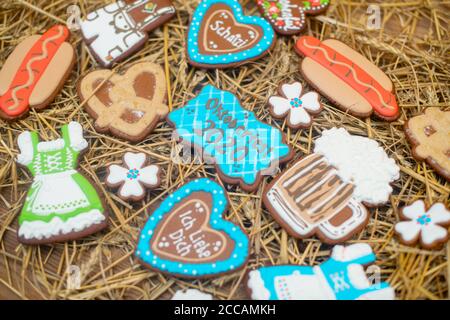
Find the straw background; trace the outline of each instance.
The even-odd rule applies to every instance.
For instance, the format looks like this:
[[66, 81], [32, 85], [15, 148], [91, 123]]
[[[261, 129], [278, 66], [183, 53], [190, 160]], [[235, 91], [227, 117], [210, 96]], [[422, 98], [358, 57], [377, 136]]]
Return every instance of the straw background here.
[[[319, 264], [329, 257], [331, 247], [323, 244], [314, 238], [299, 242], [287, 235], [262, 206], [261, 195], [270, 178], [266, 178], [257, 191], [251, 194], [234, 187], [228, 188], [231, 204], [227, 218], [242, 226], [251, 238], [251, 254], [249, 264], [244, 270], [225, 276], [203, 281], [187, 281], [165, 276], [145, 269], [134, 260], [133, 253], [140, 230], [158, 202], [190, 178], [207, 176], [218, 179], [212, 166], [193, 163], [178, 165], [169, 160], [175, 144], [171, 140], [172, 129], [164, 122], [143, 142], [134, 145], [107, 135], [95, 133], [91, 119], [83, 109], [75, 91], [78, 78], [97, 67], [81, 40], [80, 33], [75, 31], [70, 40], [77, 50], [78, 61], [69, 79], [53, 103], [41, 112], [32, 111], [28, 117], [15, 122], [0, 121], [0, 299], [168, 299], [177, 289], [197, 288], [220, 299], [247, 299], [243, 283], [245, 272], [255, 266], [287, 263], [309, 265]], [[284, 122], [271, 119], [265, 102], [281, 82], [299, 80], [305, 84], [298, 71], [300, 59], [293, 50], [295, 38], [279, 37], [275, 48], [265, 58], [238, 68], [221, 71], [204, 71], [187, 65], [184, 44], [189, 19], [199, 0], [174, 0], [178, 13], [173, 20], [152, 33], [144, 49], [117, 67], [141, 60], [156, 62], [165, 67], [170, 85], [169, 106], [174, 109], [182, 106], [193, 97], [195, 89], [207, 82], [238, 94], [244, 107], [255, 112], [258, 118], [283, 130], [296, 153], [296, 159], [311, 152], [314, 140], [323, 130], [336, 126], [344, 127], [352, 133], [371, 137], [380, 143], [401, 168], [401, 178], [394, 184], [394, 192], [388, 205], [371, 211], [371, 219], [366, 228], [349, 242], [367, 242], [374, 248], [383, 279], [393, 285], [398, 299], [449, 299], [450, 245], [436, 252], [401, 246], [394, 237], [393, 226], [398, 220], [398, 207], [421, 198], [429, 203], [440, 201], [449, 205], [450, 184], [435, 174], [428, 165], [414, 160], [402, 129], [405, 120], [432, 106], [448, 110], [450, 103], [450, 52], [449, 23], [450, 1], [413, 0], [370, 1], [381, 6], [381, 29], [367, 31], [367, 1], [334, 0], [325, 16], [309, 19], [305, 33], [324, 39], [330, 37], [340, 39], [382, 68], [393, 81], [402, 116], [396, 121], [388, 123], [375, 118], [361, 120], [345, 114], [324, 99], [325, 110], [316, 118], [310, 130], [290, 131]], [[109, 229], [79, 241], [56, 245], [32, 247], [19, 244], [16, 239], [17, 218], [33, 177], [14, 162], [18, 152], [16, 138], [23, 130], [38, 130], [43, 141], [58, 138], [60, 126], [71, 120], [79, 121], [91, 146], [80, 163], [80, 171], [95, 182], [110, 208]], [[83, 15], [109, 1], [83, 0], [9, 0], [0, 2], [0, 67], [19, 41], [33, 34], [42, 33], [55, 23], [64, 23], [69, 16], [66, 11], [69, 4], [79, 4]], [[106, 188], [104, 181], [107, 164], [120, 162], [124, 151], [146, 152], [164, 170], [162, 186], [148, 193], [144, 201], [131, 205], [120, 200], [113, 191]], [[81, 273], [81, 288], [74, 290], [67, 288], [69, 266], [77, 266]], [[259, 15], [252, 1], [240, 1], [247, 9], [245, 13]]]

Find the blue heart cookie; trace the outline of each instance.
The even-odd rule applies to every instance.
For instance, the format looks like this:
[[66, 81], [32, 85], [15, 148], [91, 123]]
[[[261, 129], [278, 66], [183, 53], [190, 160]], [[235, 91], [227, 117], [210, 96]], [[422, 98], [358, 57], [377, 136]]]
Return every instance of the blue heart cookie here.
[[243, 10], [240, 4], [235, 0], [204, 0], [199, 5], [194, 13], [189, 29], [188, 36], [187, 51], [190, 64], [200, 67], [209, 68], [225, 68], [239, 65], [251, 60], [255, 60], [265, 55], [275, 42], [275, 34], [270, 24], [262, 18], [253, 16], [247, 16], [243, 15]]
[[242, 189], [251, 192], [259, 187], [263, 175], [270, 175], [278, 164], [289, 160], [292, 155], [290, 147], [286, 144], [282, 132], [275, 128], [258, 120], [253, 112], [244, 109], [235, 95], [230, 92], [220, 90], [210, 85], [206, 85], [196, 98], [188, 102], [185, 106], [170, 113], [167, 118], [168, 122], [175, 127], [177, 136], [181, 138], [184, 144], [194, 147], [205, 161], [212, 160], [221, 176], [222, 180], [229, 184], [239, 184]]
[[141, 233], [137, 249], [136, 255], [144, 265], [159, 271], [186, 278], [211, 276], [234, 271], [243, 267], [247, 260], [249, 252], [249, 239], [240, 227], [230, 222], [223, 220], [222, 215], [228, 210], [228, 200], [224, 190], [218, 183], [206, 178], [199, 178], [184, 185], [164, 200], [148, 220]]

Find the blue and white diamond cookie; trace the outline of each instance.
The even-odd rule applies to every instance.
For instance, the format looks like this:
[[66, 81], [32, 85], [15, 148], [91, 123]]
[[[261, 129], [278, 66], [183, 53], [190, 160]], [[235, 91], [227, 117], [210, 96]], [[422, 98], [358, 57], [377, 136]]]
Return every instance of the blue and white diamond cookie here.
[[227, 68], [237, 66], [256, 59], [260, 58], [266, 54], [274, 44], [276, 39], [275, 34], [270, 24], [262, 18], [254, 16], [244, 16], [242, 6], [235, 0], [203, 0], [196, 9], [189, 27], [187, 45], [187, 51], [189, 63], [194, 66], [206, 68]]
[[207, 178], [199, 178], [184, 185], [164, 200], [149, 219], [141, 233], [137, 248], [136, 255], [145, 266], [161, 272], [184, 278], [203, 278], [236, 271], [246, 264], [249, 252], [249, 241], [247, 236], [240, 227], [228, 221], [224, 220], [222, 216], [228, 209], [228, 201], [225, 191], [222, 186]]

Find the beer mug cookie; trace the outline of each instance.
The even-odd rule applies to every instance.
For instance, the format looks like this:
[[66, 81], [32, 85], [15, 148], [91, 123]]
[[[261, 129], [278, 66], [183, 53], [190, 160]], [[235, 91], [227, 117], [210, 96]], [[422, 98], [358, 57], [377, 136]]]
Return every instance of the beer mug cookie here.
[[399, 178], [399, 168], [393, 159], [389, 158], [376, 141], [363, 137], [351, 135], [344, 129], [333, 128], [323, 132], [321, 137], [316, 140], [314, 153], [296, 162], [278, 177], [267, 187], [263, 200], [266, 207], [272, 215], [289, 234], [295, 237], [304, 239], [316, 234], [324, 243], [331, 244], [340, 243], [350, 238], [366, 226], [369, 216], [368, 211], [364, 205], [373, 206], [383, 205], [387, 202], [392, 191], [391, 183]]
[[104, 133], [109, 132], [115, 136], [133, 142], [141, 142], [154, 129], [158, 122], [164, 118], [168, 112], [168, 107], [165, 103], [167, 93], [166, 88], [166, 81], [163, 69], [159, 65], [142, 61], [130, 67], [122, 74], [116, 74], [109, 70], [99, 70], [91, 72], [81, 79], [78, 88], [78, 93], [82, 101], [87, 100], [84, 104], [84, 108], [95, 120], [95, 130]]
[[42, 109], [49, 105], [53, 100], [62, 87], [69, 75], [75, 62], [75, 52], [71, 44], [67, 42], [70, 35], [69, 31], [65, 26], [59, 25], [55, 25], [42, 35], [32, 35], [21, 42], [14, 50], [5, 62], [0, 72], [0, 117], [4, 119], [11, 120], [19, 118], [27, 114], [30, 108], [38, 109]]
[[120, 0], [89, 13], [86, 18], [81, 23], [81, 31], [84, 39], [94, 57], [103, 67], [108, 68], [115, 62], [123, 60], [137, 51], [143, 46], [148, 39], [148, 33], [172, 18], [175, 13], [175, 9], [170, 0]]

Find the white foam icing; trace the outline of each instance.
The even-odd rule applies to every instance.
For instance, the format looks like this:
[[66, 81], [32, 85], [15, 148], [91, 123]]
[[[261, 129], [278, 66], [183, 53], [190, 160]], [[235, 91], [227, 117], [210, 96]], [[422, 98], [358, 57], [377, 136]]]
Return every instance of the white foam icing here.
[[80, 214], [71, 218], [64, 222], [60, 217], [54, 217], [50, 222], [38, 221], [24, 221], [20, 226], [18, 235], [28, 240], [33, 239], [41, 240], [60, 235], [70, 234], [69, 233], [81, 231], [93, 225], [103, 222], [107, 218], [98, 210], [93, 208], [93, 210]]
[[353, 197], [359, 201], [374, 205], [382, 204], [387, 202], [392, 191], [391, 183], [399, 178], [399, 168], [393, 159], [389, 158], [384, 150], [374, 140], [364, 137], [350, 135], [344, 128], [333, 128], [324, 131], [321, 137], [316, 140], [314, 152], [322, 155], [328, 160], [330, 164], [337, 168], [338, 174], [344, 182], [351, 183], [355, 186]]
[[178, 290], [174, 295], [171, 300], [213, 300], [213, 296], [209, 294], [205, 293], [202, 292], [196, 289], [188, 289], [184, 291], [182, 290]]

